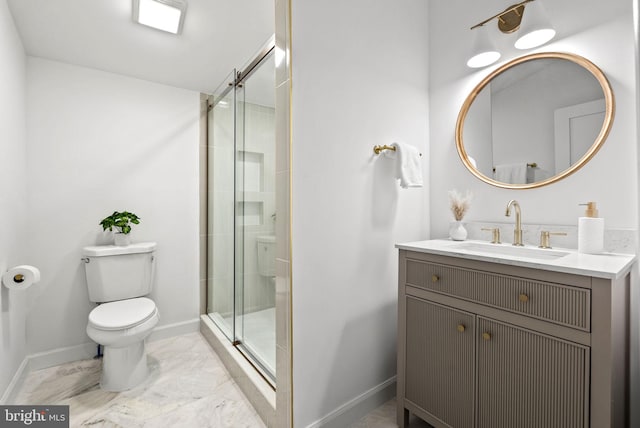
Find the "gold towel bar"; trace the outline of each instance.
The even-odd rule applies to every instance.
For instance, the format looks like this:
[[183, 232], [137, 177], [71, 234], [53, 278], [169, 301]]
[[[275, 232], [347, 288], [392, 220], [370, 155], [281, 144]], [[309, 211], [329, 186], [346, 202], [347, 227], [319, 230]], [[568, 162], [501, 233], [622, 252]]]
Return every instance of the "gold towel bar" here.
[[[379, 155], [383, 150], [387, 150], [396, 151], [396, 147], [392, 146], [384, 145], [377, 145], [375, 146], [374, 146], [373, 150], [376, 155]], [[422, 152], [418, 155], [422, 156]]]

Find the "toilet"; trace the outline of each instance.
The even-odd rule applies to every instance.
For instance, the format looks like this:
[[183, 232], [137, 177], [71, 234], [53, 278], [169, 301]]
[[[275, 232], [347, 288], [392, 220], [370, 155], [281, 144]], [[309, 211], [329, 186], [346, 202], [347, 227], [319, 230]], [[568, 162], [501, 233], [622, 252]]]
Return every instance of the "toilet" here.
[[270, 282], [275, 280], [276, 241], [273, 235], [256, 236], [257, 250], [257, 257], [258, 271], [261, 276], [268, 278]]
[[147, 297], [151, 290], [155, 269], [155, 256], [156, 242], [131, 244], [127, 246], [92, 246], [83, 248], [83, 258], [90, 301], [100, 303], [88, 316], [87, 334], [94, 341], [103, 346], [103, 363], [102, 376], [100, 384], [102, 389], [108, 391], [122, 391], [130, 389], [144, 381], [149, 374], [144, 341], [159, 321], [158, 309], [153, 301]]

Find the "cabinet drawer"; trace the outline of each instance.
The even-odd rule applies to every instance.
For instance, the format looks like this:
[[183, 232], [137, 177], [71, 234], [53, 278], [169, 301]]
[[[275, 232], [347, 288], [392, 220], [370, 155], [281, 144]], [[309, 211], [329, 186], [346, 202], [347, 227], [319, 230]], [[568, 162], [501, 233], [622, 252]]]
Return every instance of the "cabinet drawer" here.
[[407, 259], [406, 270], [406, 284], [443, 294], [457, 297], [520, 314], [589, 332], [591, 299], [590, 290], [586, 289], [514, 276], [504, 275], [446, 265]]

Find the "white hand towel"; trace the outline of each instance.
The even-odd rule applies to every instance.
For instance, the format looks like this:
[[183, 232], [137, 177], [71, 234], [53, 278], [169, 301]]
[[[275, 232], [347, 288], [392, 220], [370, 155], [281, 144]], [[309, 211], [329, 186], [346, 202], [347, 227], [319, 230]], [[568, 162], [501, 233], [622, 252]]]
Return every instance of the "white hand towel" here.
[[527, 168], [527, 163], [514, 163], [512, 164], [504, 164], [496, 165], [495, 168], [494, 179], [500, 182], [512, 184], [526, 184]]
[[395, 152], [390, 150], [384, 152], [386, 156], [397, 160], [397, 176], [400, 180], [400, 185], [402, 188], [417, 187], [422, 187], [423, 183], [420, 154], [417, 148], [408, 144], [395, 142], [390, 145], [396, 148]]

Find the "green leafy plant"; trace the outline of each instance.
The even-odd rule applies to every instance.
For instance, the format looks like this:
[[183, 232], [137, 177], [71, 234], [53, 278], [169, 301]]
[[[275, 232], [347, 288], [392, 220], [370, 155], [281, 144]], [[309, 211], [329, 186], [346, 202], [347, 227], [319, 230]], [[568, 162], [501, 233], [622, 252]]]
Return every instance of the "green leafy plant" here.
[[103, 219], [100, 223], [104, 231], [108, 230], [112, 231], [115, 226], [119, 231], [119, 233], [128, 234], [131, 232], [131, 224], [139, 224], [140, 218], [135, 214], [125, 211], [121, 212], [115, 211], [111, 215]]

